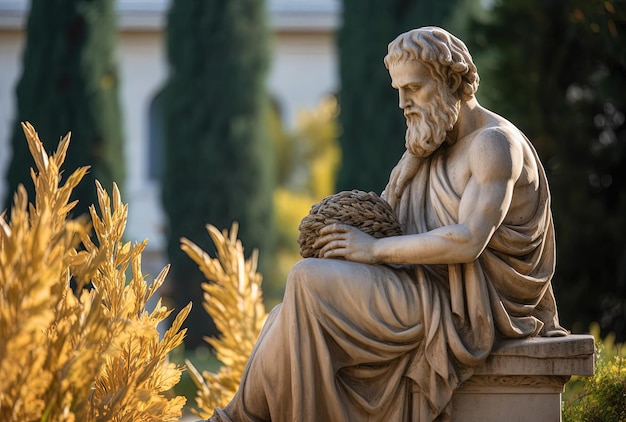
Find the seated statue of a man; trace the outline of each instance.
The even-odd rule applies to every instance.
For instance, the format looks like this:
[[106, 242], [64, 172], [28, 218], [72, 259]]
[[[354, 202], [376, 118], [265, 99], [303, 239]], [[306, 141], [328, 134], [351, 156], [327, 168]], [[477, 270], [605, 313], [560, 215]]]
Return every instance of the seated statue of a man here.
[[385, 61], [407, 122], [406, 151], [392, 172], [382, 197], [393, 207], [405, 234], [378, 239], [342, 223], [324, 227], [316, 243], [323, 258], [306, 258], [297, 263], [288, 276], [283, 302], [271, 312], [250, 358], [237, 394], [224, 409], [216, 409], [211, 421], [337, 422], [380, 421], [411, 421], [411, 415], [420, 414], [420, 421], [448, 420], [452, 393], [486, 359], [497, 339], [563, 335], [568, 333], [559, 325], [551, 283], [555, 267], [555, 246], [548, 185], [541, 163], [531, 143], [511, 122], [481, 106], [474, 97], [480, 80], [465, 43], [438, 27], [424, 27], [404, 33], [390, 43]]

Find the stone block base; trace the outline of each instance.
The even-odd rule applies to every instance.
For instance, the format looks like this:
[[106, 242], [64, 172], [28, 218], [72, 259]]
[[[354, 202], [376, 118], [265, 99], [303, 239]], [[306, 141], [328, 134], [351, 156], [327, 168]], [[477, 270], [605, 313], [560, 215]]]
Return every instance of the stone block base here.
[[[473, 376], [456, 389], [451, 400], [451, 422], [561, 422], [561, 396], [565, 384], [572, 375], [592, 376], [594, 372], [594, 340], [592, 335], [569, 335], [564, 337], [547, 338], [543, 337], [503, 341], [497, 344], [488, 358], [476, 371]], [[412, 422], [419, 422], [419, 409], [414, 407], [412, 411]], [[412, 397], [412, 403], [419, 403], [419, 397]], [[420, 391], [414, 391], [413, 395], [418, 395]]]
[[497, 421], [516, 422], [539, 421], [552, 422], [561, 420], [561, 395], [564, 385], [570, 377], [548, 376], [514, 376], [492, 377], [475, 376], [467, 382], [456, 391], [452, 401], [452, 421]]
[[454, 393], [451, 405], [451, 421], [456, 422], [527, 422], [561, 422], [561, 394], [565, 384], [572, 375], [592, 376], [594, 371], [594, 338], [589, 335], [570, 335], [565, 337], [547, 338], [536, 338], [503, 341], [496, 346], [488, 359], [479, 367], [474, 376], [461, 385]]

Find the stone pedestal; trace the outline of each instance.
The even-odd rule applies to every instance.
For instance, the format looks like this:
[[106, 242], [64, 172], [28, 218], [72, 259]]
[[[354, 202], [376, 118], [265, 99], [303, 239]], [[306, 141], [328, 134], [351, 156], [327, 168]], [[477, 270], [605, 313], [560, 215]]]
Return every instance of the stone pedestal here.
[[543, 337], [520, 340], [508, 340], [498, 344], [488, 359], [478, 369], [474, 376], [461, 385], [455, 392], [452, 399], [452, 422], [459, 422], [556, 422], [561, 421], [561, 394], [565, 384], [572, 375], [592, 376], [594, 371], [594, 338], [589, 335], [570, 335], [565, 337], [547, 338]]

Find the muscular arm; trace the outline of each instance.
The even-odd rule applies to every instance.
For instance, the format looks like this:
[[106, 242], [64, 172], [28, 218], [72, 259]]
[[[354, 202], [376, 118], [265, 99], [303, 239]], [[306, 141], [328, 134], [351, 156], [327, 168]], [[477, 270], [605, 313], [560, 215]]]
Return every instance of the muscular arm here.
[[437, 264], [469, 262], [477, 258], [484, 249], [496, 229], [503, 221], [509, 208], [515, 183], [519, 176], [523, 165], [523, 154], [520, 146], [503, 131], [496, 129], [489, 129], [482, 135], [473, 140], [467, 155], [470, 176], [459, 205], [459, 224], [442, 227], [425, 233], [376, 239], [348, 226], [336, 225], [329, 226], [322, 230], [318, 245], [323, 246], [321, 256], [328, 258], [340, 258], [369, 263], [408, 264]]

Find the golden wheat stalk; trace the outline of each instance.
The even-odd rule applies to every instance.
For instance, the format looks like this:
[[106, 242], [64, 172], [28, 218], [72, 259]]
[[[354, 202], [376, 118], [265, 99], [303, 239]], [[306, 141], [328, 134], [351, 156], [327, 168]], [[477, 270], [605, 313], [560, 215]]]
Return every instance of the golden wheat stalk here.
[[[91, 206], [91, 225], [86, 218], [68, 219], [75, 202], [68, 202], [72, 191], [87, 172], [87, 168], [79, 168], [63, 182], [61, 168], [69, 145], [70, 135], [64, 136], [52, 157], [47, 154], [34, 128], [25, 122], [23, 127], [36, 167], [31, 173], [36, 193], [34, 204], [29, 204], [25, 188], [19, 186], [15, 195], [10, 216], [0, 214], [0, 420], [8, 422], [29, 420], [56, 421], [175, 421], [181, 418], [185, 397], [172, 397], [170, 390], [179, 381], [182, 368], [168, 362], [168, 353], [181, 344], [185, 330], [180, 328], [190, 309], [190, 304], [180, 312], [161, 339], [157, 326], [172, 313], [159, 302], [151, 313], [145, 309], [148, 301], [165, 279], [167, 267], [150, 285], [141, 270], [141, 254], [147, 242], [133, 245], [122, 240], [127, 218], [127, 206], [122, 203], [119, 190], [113, 185], [113, 198], [97, 183], [99, 213]], [[76, 283], [76, 294], [70, 286], [71, 279]], [[97, 243], [92, 242], [92, 224]]]
[[261, 284], [263, 278], [257, 271], [258, 251], [254, 250], [250, 258], [245, 261], [241, 241], [237, 239], [238, 225], [234, 222], [229, 233], [225, 229], [222, 233], [212, 225], [207, 225], [207, 229], [216, 247], [217, 257], [212, 258], [195, 244], [185, 238], [181, 238], [181, 248], [199, 267], [205, 278], [212, 282], [201, 284], [204, 291], [203, 307], [211, 317], [221, 334], [220, 338], [208, 338], [204, 339], [215, 349], [217, 359], [224, 364], [218, 373], [199, 372], [190, 361], [186, 362], [192, 378], [198, 389], [196, 400], [197, 409], [191, 410], [202, 418], [209, 418], [215, 407], [223, 407], [232, 397], [237, 389], [243, 370], [267, 315], [263, 304]]

